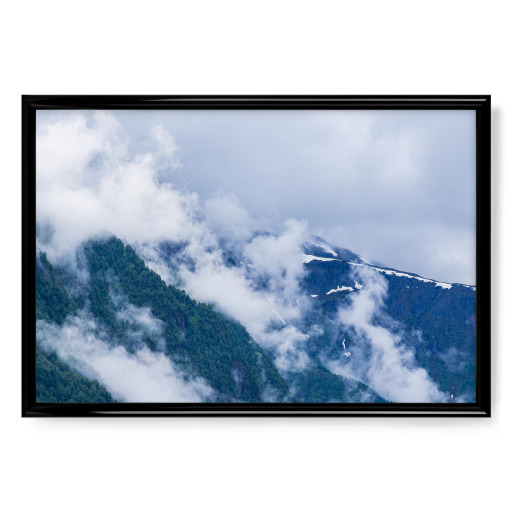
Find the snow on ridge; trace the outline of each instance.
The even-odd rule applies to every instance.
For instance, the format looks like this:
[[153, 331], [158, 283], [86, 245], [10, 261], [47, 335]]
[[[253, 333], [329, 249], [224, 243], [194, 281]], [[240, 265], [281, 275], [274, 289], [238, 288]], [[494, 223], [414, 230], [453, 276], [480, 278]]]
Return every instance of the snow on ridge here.
[[354, 288], [345, 286], [341, 286], [341, 287], [338, 285], [339, 286], [335, 289], [331, 289], [330, 291], [326, 292], [326, 296], [327, 295], [338, 292], [345, 291], [354, 291]]
[[335, 257], [339, 256], [338, 255], [331, 247], [326, 244], [321, 242], [315, 241], [316, 242], [311, 242], [311, 244], [321, 248], [322, 249], [327, 253], [332, 255]]
[[315, 256], [311, 255], [307, 255], [303, 253], [302, 252], [303, 259], [303, 263], [307, 264], [314, 260], [325, 261], [340, 261], [340, 260], [333, 258], [328, 258]]
[[[456, 283], [450, 283], [442, 282], [413, 275], [403, 272], [387, 269], [380, 268], [368, 263], [368, 261], [364, 258], [359, 258], [366, 263], [357, 263], [346, 260], [342, 260], [337, 258], [329, 258], [303, 254], [302, 252], [303, 262], [305, 264], [315, 260], [322, 261], [344, 261], [350, 265], [371, 268], [379, 272], [398, 277], [405, 277], [427, 283], [434, 283], [436, 287], [440, 287], [444, 289], [451, 289]], [[476, 286], [461, 284], [459, 285], [476, 291]], [[356, 282], [355, 287], [357, 289], [362, 289], [361, 285]], [[339, 289], [334, 291], [340, 291]]]
[[[437, 286], [441, 287], [444, 289], [451, 289], [453, 285], [449, 283], [439, 282], [434, 280], [421, 277], [402, 272], [397, 271], [388, 269], [383, 269], [378, 267], [372, 266], [368, 267], [371, 268], [379, 272], [384, 273], [387, 275], [392, 275], [398, 277], [405, 277], [418, 280], [422, 282], [433, 283]], [[367, 266], [363, 264], [348, 262], [350, 265], [359, 266]]]

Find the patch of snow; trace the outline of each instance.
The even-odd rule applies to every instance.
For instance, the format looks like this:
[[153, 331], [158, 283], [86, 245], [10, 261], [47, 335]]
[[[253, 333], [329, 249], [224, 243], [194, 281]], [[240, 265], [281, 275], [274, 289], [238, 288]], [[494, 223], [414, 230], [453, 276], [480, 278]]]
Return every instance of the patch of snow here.
[[319, 242], [313, 242], [312, 245], [319, 247], [325, 251], [325, 252], [337, 257], [338, 255], [331, 247], [326, 244]]
[[[274, 307], [271, 308], [271, 309], [274, 314], [278, 317], [283, 324], [283, 325], [287, 325], [285, 321], [279, 313]], [[273, 306], [275, 304], [273, 302], [266, 294], [265, 297], [269, 303]]]
[[355, 289], [358, 289], [359, 290], [363, 288], [363, 286], [356, 281], [354, 281], [354, 285]]
[[[451, 289], [453, 285], [449, 283], [439, 282], [434, 280], [428, 279], [422, 277], [409, 274], [388, 269], [383, 269], [378, 267], [372, 266], [368, 266], [371, 268], [379, 272], [384, 273], [387, 275], [392, 275], [398, 277], [404, 277], [417, 280], [422, 282], [429, 283], [433, 283], [437, 286], [441, 287], [444, 289]], [[356, 266], [366, 266], [359, 263], [347, 262], [351, 265]]]
[[366, 264], [371, 265], [371, 262], [367, 259], [363, 257], [359, 256], [360, 259]]
[[349, 357], [350, 357], [351, 353], [348, 351], [346, 352], [344, 352], [344, 356]]
[[345, 291], [354, 291], [354, 288], [345, 286], [340, 287], [339, 285], [336, 289], [331, 289], [330, 291], [326, 292], [326, 296], [327, 295], [338, 292]]
[[314, 260], [325, 261], [339, 261], [339, 260], [332, 258], [327, 258], [310, 255], [302, 254], [303, 258], [303, 263], [307, 264]]
[[314, 294], [310, 296], [313, 298], [315, 298], [319, 296], [315, 294]]
[[283, 318], [282, 317], [278, 312], [274, 310], [274, 312], [276, 315], [285, 326], [287, 325]]

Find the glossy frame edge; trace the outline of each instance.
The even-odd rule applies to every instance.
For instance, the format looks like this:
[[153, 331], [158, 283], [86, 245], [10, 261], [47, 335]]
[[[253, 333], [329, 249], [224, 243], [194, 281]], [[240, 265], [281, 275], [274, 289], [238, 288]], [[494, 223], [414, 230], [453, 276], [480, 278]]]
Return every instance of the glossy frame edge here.
[[[157, 96], [23, 95], [22, 100], [22, 417], [67, 417], [192, 416], [309, 416], [440, 417], [491, 417], [491, 161], [491, 95], [399, 96], [390, 95], [352, 96]], [[35, 358], [36, 329], [35, 298], [36, 238], [35, 228], [36, 198], [35, 174], [36, 150], [36, 111], [50, 109], [157, 110], [162, 109], [313, 109], [410, 110], [474, 110], [476, 114], [476, 179], [477, 299], [476, 402], [471, 404], [430, 404], [426, 403], [390, 404], [337, 404], [196, 403], [40, 404], [36, 403]]]

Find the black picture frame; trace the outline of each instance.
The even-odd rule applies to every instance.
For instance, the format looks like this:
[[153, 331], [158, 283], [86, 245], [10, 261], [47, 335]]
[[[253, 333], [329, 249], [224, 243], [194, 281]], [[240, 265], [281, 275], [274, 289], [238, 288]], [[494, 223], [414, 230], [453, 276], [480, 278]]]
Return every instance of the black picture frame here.
[[[491, 182], [491, 95], [400, 96], [124, 96], [23, 95], [22, 100], [22, 417], [62, 416], [404, 416], [491, 417]], [[451, 403], [445, 404], [388, 404], [339, 403], [309, 404], [275, 403], [196, 403], [186, 404], [182, 403], [46, 404], [36, 403], [35, 355], [36, 335], [35, 287], [36, 251], [36, 111], [49, 109], [113, 110], [208, 109], [282, 109], [316, 109], [401, 110], [405, 109], [426, 110], [474, 110], [476, 114], [476, 246], [476, 308], [477, 312], [476, 333], [476, 402], [468, 404]]]

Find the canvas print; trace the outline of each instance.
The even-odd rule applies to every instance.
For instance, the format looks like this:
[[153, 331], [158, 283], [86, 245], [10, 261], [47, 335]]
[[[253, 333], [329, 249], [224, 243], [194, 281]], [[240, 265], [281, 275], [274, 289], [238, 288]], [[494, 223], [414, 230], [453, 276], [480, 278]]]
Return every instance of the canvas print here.
[[476, 239], [475, 110], [38, 110], [36, 120], [36, 401], [42, 403], [475, 403], [476, 399]]

